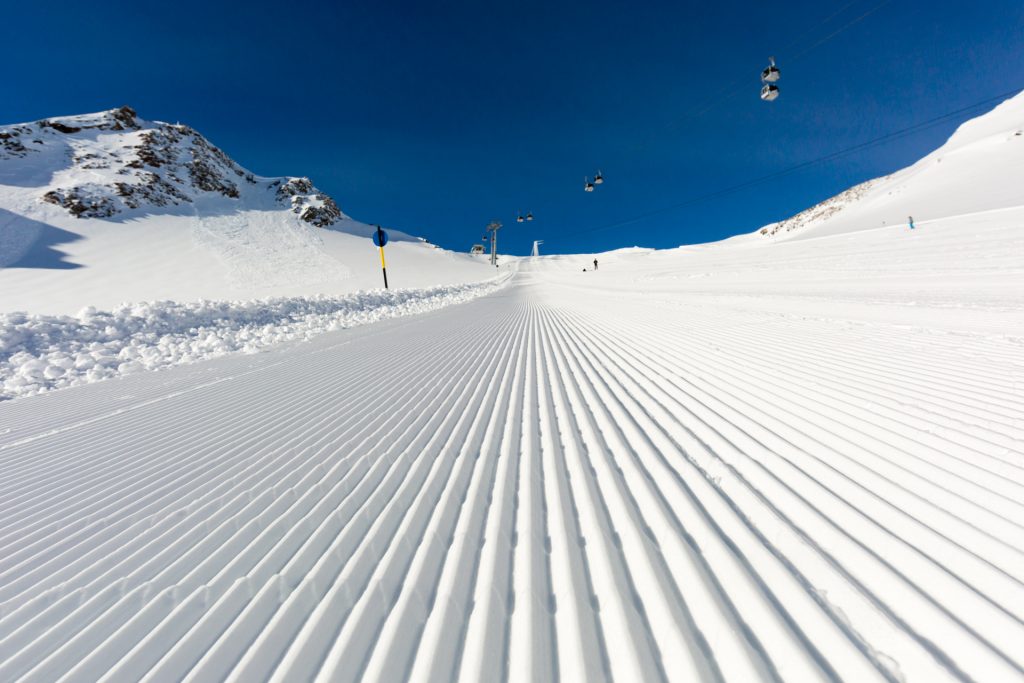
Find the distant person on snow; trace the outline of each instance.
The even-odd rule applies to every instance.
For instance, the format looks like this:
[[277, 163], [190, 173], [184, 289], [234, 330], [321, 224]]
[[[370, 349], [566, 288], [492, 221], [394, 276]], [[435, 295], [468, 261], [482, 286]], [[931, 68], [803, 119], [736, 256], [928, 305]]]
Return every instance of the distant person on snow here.
[[912, 216], [908, 216], [908, 221], [909, 227], [911, 230], [915, 229], [914, 221]]
[[593, 262], [595, 272], [598, 268], [598, 260], [595, 258]]

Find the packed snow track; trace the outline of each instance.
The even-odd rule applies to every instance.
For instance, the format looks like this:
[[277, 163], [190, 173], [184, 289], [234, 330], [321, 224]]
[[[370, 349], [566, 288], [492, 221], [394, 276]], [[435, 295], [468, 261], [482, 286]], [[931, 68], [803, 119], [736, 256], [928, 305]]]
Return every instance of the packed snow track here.
[[867, 302], [836, 311], [835, 298], [807, 302], [775, 291], [765, 296], [607, 287], [617, 265], [603, 261], [597, 274], [543, 260], [524, 264], [510, 286], [490, 296], [429, 314], [325, 334], [306, 343], [0, 403], [0, 680], [473, 681], [725, 680], [1024, 681], [1024, 441], [1021, 338], [1000, 333], [1020, 315], [997, 305], [962, 313], [968, 331], [930, 324], [913, 309], [902, 322], [880, 319]]

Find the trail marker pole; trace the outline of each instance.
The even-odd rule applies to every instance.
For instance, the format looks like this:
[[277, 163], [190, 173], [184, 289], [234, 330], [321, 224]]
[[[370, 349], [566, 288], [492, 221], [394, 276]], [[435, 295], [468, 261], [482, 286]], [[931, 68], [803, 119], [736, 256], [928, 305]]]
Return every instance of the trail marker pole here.
[[388, 284], [384, 251], [384, 247], [388, 241], [388, 235], [378, 224], [376, 232], [373, 235], [374, 244], [378, 246], [380, 250], [380, 255], [385, 289], [388, 289]]

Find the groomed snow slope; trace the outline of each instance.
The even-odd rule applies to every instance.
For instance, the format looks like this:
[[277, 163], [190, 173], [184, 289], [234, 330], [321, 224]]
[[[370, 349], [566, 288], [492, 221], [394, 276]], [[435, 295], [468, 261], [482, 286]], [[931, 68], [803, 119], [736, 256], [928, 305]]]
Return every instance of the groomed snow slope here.
[[84, 386], [0, 404], [0, 680], [441, 680], [1024, 681], [1024, 317], [1019, 300], [1024, 273], [1024, 209], [1012, 209], [923, 225], [769, 244], [729, 243], [676, 251], [601, 255], [600, 271], [583, 273], [579, 257], [525, 260], [512, 284], [493, 295], [427, 315], [325, 334], [305, 344]]

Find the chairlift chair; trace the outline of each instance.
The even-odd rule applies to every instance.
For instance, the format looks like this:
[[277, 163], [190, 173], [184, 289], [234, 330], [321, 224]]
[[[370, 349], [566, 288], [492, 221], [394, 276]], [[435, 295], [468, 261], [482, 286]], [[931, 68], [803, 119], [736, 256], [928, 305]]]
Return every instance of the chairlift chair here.
[[770, 57], [770, 65], [762, 71], [761, 76], [762, 83], [775, 83], [780, 79], [781, 73], [775, 64], [774, 57]]
[[588, 176], [585, 176], [585, 186], [584, 188], [586, 192], [593, 192], [594, 188], [594, 184], [590, 181]]
[[600, 171], [599, 169], [593, 181], [594, 185], [596, 185], [603, 184], [604, 180]]
[[525, 217], [526, 221], [532, 221], [534, 218], [532, 212], [528, 212]]
[[516, 222], [520, 223], [524, 222], [524, 218], [522, 214], [517, 214]]
[[774, 101], [779, 95], [779, 87], [773, 84], [767, 83], [761, 89], [760, 97], [763, 101]]

